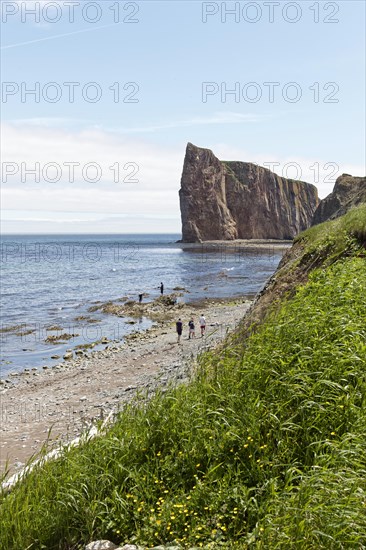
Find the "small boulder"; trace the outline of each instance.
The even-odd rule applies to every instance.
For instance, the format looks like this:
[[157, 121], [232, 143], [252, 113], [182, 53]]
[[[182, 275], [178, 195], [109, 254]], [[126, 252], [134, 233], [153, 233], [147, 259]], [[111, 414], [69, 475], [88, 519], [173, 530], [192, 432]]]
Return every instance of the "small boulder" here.
[[118, 548], [118, 546], [111, 542], [106, 540], [99, 540], [101, 541], [97, 541], [89, 543], [85, 548], [85, 550], [114, 550]]

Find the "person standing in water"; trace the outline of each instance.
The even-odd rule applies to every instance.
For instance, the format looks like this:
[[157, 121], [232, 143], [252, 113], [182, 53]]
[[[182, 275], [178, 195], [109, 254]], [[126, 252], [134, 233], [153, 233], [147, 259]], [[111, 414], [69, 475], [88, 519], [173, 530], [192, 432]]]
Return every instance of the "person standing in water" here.
[[182, 333], [183, 328], [183, 324], [181, 320], [181, 318], [180, 317], [176, 323], [176, 331], [178, 336], [177, 339], [177, 343], [180, 344], [180, 341]]
[[162, 296], [164, 292], [164, 286], [162, 282], [160, 284], [160, 292]]
[[202, 337], [204, 336], [206, 327], [206, 321], [204, 315], [202, 314], [200, 318], [200, 322], [201, 336]]

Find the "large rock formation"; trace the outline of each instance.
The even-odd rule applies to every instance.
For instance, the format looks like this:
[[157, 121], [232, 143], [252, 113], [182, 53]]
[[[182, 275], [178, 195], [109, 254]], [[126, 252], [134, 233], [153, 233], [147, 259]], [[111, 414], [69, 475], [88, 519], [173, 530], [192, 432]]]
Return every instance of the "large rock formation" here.
[[295, 235], [309, 226], [318, 203], [317, 188], [310, 184], [280, 177], [269, 170], [251, 163], [237, 162], [225, 162], [218, 160], [210, 150], [197, 147], [188, 142], [179, 193], [182, 221], [182, 242], [198, 242], [206, 240], [261, 239], [292, 239]]
[[366, 202], [366, 177], [354, 177], [348, 174], [344, 174], [337, 179], [332, 193], [320, 202], [315, 212], [312, 224], [315, 225], [331, 219], [333, 219], [343, 215], [353, 207]]

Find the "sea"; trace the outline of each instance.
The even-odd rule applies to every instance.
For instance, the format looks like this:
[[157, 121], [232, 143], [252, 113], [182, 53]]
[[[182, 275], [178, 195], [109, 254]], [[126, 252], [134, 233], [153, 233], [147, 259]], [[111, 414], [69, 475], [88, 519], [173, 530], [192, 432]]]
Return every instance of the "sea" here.
[[[128, 333], [149, 328], [152, 323], [148, 318], [132, 319], [103, 314], [97, 309], [101, 304], [110, 301], [118, 303], [128, 300], [138, 300], [138, 294], [144, 293], [144, 301], [152, 301], [160, 295], [160, 282], [164, 284], [164, 293], [169, 294], [179, 287], [184, 290], [178, 299], [187, 303], [208, 298], [253, 297], [262, 287], [275, 270], [284, 253], [286, 242], [282, 248], [270, 243], [265, 249], [236, 244], [217, 243], [186, 245], [178, 242], [180, 234], [131, 235], [101, 235], [3, 236], [1, 243], [1, 303], [0, 336], [1, 345], [0, 378], [4, 379], [9, 373], [58, 364], [67, 350], [86, 345], [98, 350], [106, 346], [106, 341], [121, 342]], [[61, 334], [69, 334], [67, 342], [58, 340]]]

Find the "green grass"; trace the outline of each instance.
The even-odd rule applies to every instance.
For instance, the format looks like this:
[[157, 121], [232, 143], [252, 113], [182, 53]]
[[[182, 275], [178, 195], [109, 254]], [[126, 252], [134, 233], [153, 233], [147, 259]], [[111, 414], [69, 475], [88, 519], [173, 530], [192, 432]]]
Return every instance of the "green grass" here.
[[328, 265], [345, 255], [355, 255], [361, 251], [365, 254], [366, 242], [366, 203], [356, 208], [351, 209], [347, 214], [333, 221], [320, 224], [308, 229], [295, 238], [294, 243], [301, 243], [306, 246], [306, 253], [302, 259], [302, 262], [312, 265], [309, 260], [313, 260], [314, 265]]
[[184, 547], [209, 545], [213, 548], [294, 549], [366, 549], [366, 262], [353, 240], [354, 222], [348, 227], [348, 235], [340, 236], [338, 220], [334, 224], [337, 235], [331, 232], [331, 225], [317, 226], [305, 234], [309, 247], [323, 248], [325, 230], [332, 243], [341, 237], [346, 254], [341, 254], [337, 245], [337, 261], [314, 270], [307, 282], [247, 339], [238, 334], [219, 350], [202, 355], [191, 382], [148, 401], [142, 395], [120, 415], [119, 420], [106, 435], [67, 453], [62, 460], [51, 462], [34, 472], [10, 494], [1, 499], [0, 549], [83, 549], [83, 544], [102, 537], [120, 543], [135, 541], [147, 547], [176, 540]]

